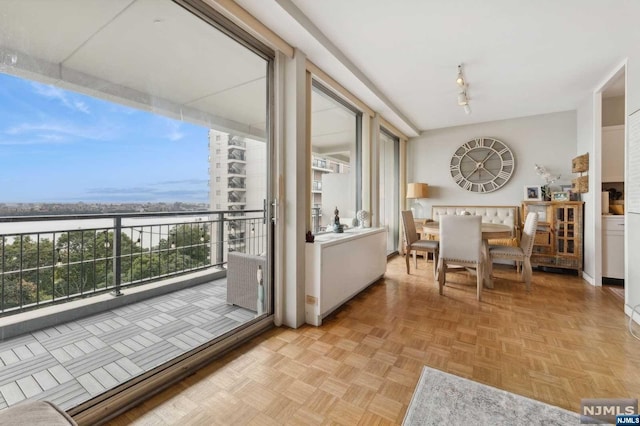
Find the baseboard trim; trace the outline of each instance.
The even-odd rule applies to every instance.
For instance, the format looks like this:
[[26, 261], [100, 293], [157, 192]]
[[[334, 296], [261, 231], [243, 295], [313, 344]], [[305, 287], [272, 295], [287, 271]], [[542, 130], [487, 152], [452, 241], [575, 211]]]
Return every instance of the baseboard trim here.
[[625, 314], [629, 317], [632, 317], [635, 323], [640, 324], [640, 309], [636, 309], [635, 311], [635, 315], [632, 316], [633, 311], [633, 307], [629, 305], [625, 304], [624, 310]]

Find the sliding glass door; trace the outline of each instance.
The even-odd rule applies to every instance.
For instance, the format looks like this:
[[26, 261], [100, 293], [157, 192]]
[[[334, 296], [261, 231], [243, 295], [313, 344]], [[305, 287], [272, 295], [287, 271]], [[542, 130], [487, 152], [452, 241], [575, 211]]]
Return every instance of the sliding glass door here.
[[[60, 314], [54, 327], [43, 331], [21, 322], [31, 332], [11, 340], [3, 330], [3, 344], [9, 352], [29, 354], [11, 360], [15, 375], [0, 392], [0, 409], [28, 399], [48, 399], [67, 410], [162, 368], [176, 360], [210, 349], [214, 344], [265, 320], [272, 312], [271, 223], [265, 210], [270, 195], [271, 101], [274, 52], [217, 15], [205, 2], [192, 0], [84, 1], [0, 1], [0, 138], [4, 184], [0, 199], [0, 216], [14, 216], [0, 221], [0, 312], [5, 318], [28, 309], [34, 314], [55, 303], [59, 312], [74, 308], [68, 301], [83, 299], [82, 314]], [[46, 320], [41, 327], [50, 327], [53, 320]]]

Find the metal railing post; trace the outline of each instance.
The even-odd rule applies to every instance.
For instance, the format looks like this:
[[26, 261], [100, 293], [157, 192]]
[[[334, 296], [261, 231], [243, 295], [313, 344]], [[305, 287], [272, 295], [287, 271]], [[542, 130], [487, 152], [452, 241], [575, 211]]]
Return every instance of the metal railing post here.
[[224, 255], [224, 240], [225, 242], [224, 233], [224, 220], [223, 222], [224, 217], [223, 213], [218, 213], [217, 216], [218, 220], [217, 229], [217, 238], [218, 236], [216, 255], [216, 264], [222, 264]]
[[115, 288], [111, 293], [114, 296], [120, 296], [123, 294], [120, 290], [121, 282], [121, 272], [122, 268], [121, 259], [121, 231], [122, 223], [121, 225], [122, 218], [118, 216], [114, 218], [113, 250], [113, 269]]

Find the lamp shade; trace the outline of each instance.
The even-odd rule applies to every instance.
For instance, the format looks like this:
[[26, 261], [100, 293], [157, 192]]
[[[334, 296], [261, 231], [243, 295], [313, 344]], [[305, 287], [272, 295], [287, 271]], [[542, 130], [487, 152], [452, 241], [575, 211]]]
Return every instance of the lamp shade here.
[[409, 183], [407, 187], [407, 193], [406, 198], [413, 199], [428, 198], [428, 184], [424, 183]]

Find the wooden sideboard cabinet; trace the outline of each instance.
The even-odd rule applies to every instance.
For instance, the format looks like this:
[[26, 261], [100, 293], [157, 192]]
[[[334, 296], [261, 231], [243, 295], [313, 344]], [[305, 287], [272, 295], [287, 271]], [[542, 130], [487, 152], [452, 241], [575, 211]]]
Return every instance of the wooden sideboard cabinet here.
[[550, 201], [524, 201], [522, 207], [522, 216], [523, 220], [529, 212], [538, 212], [538, 225], [531, 260], [532, 266], [544, 266], [577, 270], [580, 275], [583, 267], [583, 201], [554, 202]]

